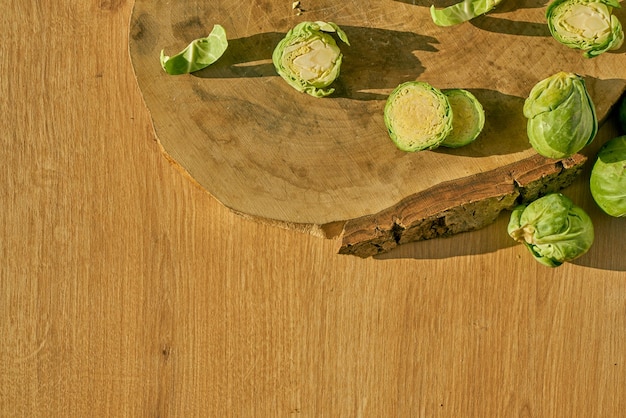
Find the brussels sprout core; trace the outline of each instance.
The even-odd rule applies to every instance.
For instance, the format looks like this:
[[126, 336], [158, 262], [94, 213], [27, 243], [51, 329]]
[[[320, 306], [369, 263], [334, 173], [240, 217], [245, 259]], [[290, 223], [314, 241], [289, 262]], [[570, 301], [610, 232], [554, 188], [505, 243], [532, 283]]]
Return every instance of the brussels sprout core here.
[[273, 53], [272, 60], [277, 72], [287, 83], [300, 92], [304, 92], [315, 97], [325, 97], [334, 92], [334, 88], [326, 88], [338, 78], [343, 56], [333, 37], [329, 33], [335, 32], [342, 41], [349, 45], [346, 34], [335, 24], [331, 22], [302, 22], [289, 31], [276, 47]]
[[515, 240], [519, 242], [529, 243], [528, 244], [532, 243], [533, 235], [535, 231], [535, 228], [529, 225], [526, 225], [520, 228], [515, 229], [510, 232], [510, 236]]
[[310, 42], [303, 42], [288, 46], [284, 51], [282, 58], [283, 66], [288, 68], [302, 79], [309, 82], [314, 82], [317, 80], [326, 80], [318, 83], [320, 87], [324, 87], [333, 81], [328, 76], [333, 70], [337, 61], [341, 58], [341, 53], [338, 47], [320, 39], [315, 39]]
[[453, 127], [451, 132], [440, 145], [442, 146], [454, 148], [466, 145], [474, 141], [482, 131], [485, 121], [485, 114], [482, 106], [475, 96], [468, 91], [463, 89], [449, 89], [443, 91], [449, 101], [454, 116], [453, 121]]
[[400, 84], [390, 95], [384, 109], [385, 122], [390, 136], [398, 148], [404, 151], [416, 151], [436, 148], [452, 130], [452, 113], [448, 99], [441, 91], [424, 82], [413, 81]]
[[621, 7], [616, 0], [556, 0], [547, 8], [546, 15], [551, 33], [556, 40], [571, 48], [576, 48], [584, 51], [584, 55], [589, 58], [596, 56], [605, 51], [619, 48], [623, 44], [624, 34], [620, 22], [612, 13], [612, 7]]

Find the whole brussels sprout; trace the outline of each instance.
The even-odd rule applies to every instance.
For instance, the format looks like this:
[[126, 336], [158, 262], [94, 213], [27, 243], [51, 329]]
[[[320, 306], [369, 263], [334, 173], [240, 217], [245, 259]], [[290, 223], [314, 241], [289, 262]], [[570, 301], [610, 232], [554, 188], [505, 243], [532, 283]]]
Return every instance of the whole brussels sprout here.
[[528, 118], [527, 133], [531, 145], [542, 156], [555, 159], [568, 157], [576, 153], [593, 141], [598, 129], [598, 123], [595, 108], [587, 91], [583, 78], [576, 74], [565, 72], [559, 72], [537, 83], [532, 89], [524, 104], [523, 109], [524, 116]]
[[623, 44], [624, 34], [620, 21], [612, 13], [612, 8], [619, 8], [621, 4], [616, 0], [554, 0], [546, 10], [546, 16], [550, 32], [555, 39], [566, 46], [584, 51], [583, 55], [589, 59], [608, 50], [617, 49]]
[[559, 193], [552, 193], [538, 199], [527, 205], [519, 205], [512, 212], [507, 230], [509, 235], [515, 240], [524, 244], [536, 260], [542, 264], [551, 267], [555, 267], [579, 257], [588, 251], [594, 241], [594, 231], [591, 219], [581, 208], [574, 205], [570, 199]]
[[387, 100], [384, 110], [384, 120], [389, 134], [392, 140], [400, 150], [411, 152], [437, 148], [452, 130], [453, 122], [453, 116], [450, 104], [443, 92], [427, 83], [418, 81], [411, 81], [400, 84], [392, 91]]
[[336, 33], [343, 42], [349, 45], [347, 35], [335, 23], [319, 21], [315, 22], [302, 22], [290, 30], [274, 49], [272, 59], [277, 73], [290, 85], [297, 90], [315, 97], [324, 97], [333, 93], [335, 88], [327, 88], [339, 75], [343, 56], [333, 37], [328, 33]]
[[442, 147], [456, 148], [467, 145], [475, 140], [482, 131], [485, 123], [485, 113], [482, 105], [472, 93], [463, 89], [448, 89], [442, 91], [447, 97], [451, 107], [453, 116], [453, 126], [452, 130], [440, 144]]
[[598, 154], [590, 176], [590, 189], [592, 196], [599, 207], [606, 213], [611, 216], [618, 217], [626, 217], [626, 135], [612, 139], [603, 145]]

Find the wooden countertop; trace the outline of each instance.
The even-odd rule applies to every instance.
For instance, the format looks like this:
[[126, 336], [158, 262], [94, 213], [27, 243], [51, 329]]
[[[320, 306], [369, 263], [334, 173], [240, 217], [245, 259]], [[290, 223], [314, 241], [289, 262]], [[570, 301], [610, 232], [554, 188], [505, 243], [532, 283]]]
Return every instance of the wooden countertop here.
[[[511, 417], [619, 417], [626, 408], [626, 263], [624, 252], [625, 220], [605, 217], [593, 204], [586, 183], [589, 167], [565, 193], [588, 212], [595, 221], [596, 240], [588, 255], [553, 270], [538, 264], [506, 235], [507, 213], [486, 229], [449, 238], [404, 245], [380, 258], [363, 259], [336, 254], [336, 242], [253, 222], [230, 212], [163, 157], [133, 74], [128, 53], [128, 24], [133, 1], [97, 0], [88, 2], [10, 2], [4, 7], [0, 92], [3, 104], [0, 182], [0, 365], [0, 415], [9, 417], [160, 416], [195, 417]], [[610, 120], [587, 152], [590, 156], [618, 131]]]

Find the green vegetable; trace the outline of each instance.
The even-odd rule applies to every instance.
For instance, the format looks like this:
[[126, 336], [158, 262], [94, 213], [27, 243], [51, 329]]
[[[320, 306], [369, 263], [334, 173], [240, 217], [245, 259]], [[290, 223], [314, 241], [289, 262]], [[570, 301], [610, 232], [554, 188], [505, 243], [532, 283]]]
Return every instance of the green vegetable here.
[[592, 58], [606, 51], [620, 48], [624, 39], [624, 34], [621, 23], [612, 12], [612, 8], [619, 8], [621, 4], [616, 0], [555, 0], [547, 7], [546, 16], [550, 32], [557, 41], [571, 48], [582, 50], [585, 57]]
[[578, 152], [585, 146], [592, 142], [598, 130], [598, 123], [594, 106], [588, 94], [583, 78], [573, 73], [560, 72], [537, 83], [532, 89], [524, 104], [523, 109], [524, 116], [528, 118], [527, 132], [530, 143], [539, 154], [549, 158], [566, 158]]
[[486, 13], [490, 11], [503, 0], [464, 0], [456, 4], [442, 9], [437, 9], [433, 4], [430, 9], [431, 17], [434, 23], [440, 26], [452, 26], [472, 19], [478, 16]]
[[555, 267], [579, 257], [588, 251], [594, 241], [594, 231], [591, 219], [581, 208], [574, 205], [570, 199], [559, 193], [553, 193], [540, 198], [527, 205], [520, 205], [513, 210], [510, 219], [507, 229], [510, 236], [517, 241], [524, 244], [537, 261], [549, 267]]
[[450, 104], [446, 96], [439, 90], [427, 83], [418, 81], [409, 81], [401, 84], [394, 89], [388, 98], [384, 110], [384, 120], [391, 139], [400, 150], [412, 152], [429, 149], [433, 149], [439, 146], [452, 130], [453, 124], [453, 116]]
[[165, 55], [163, 50], [161, 51], [160, 60], [162, 68], [170, 75], [176, 75], [189, 73], [203, 69], [215, 62], [221, 57], [227, 48], [228, 44], [226, 34], [224, 28], [220, 25], [214, 25], [213, 29], [207, 37], [194, 40], [183, 50], [179, 53], [171, 57]]
[[340, 40], [349, 45], [347, 35], [335, 23], [318, 22], [302, 22], [289, 31], [286, 35], [278, 44], [273, 52], [272, 59], [277, 72], [287, 83], [297, 90], [315, 97], [324, 97], [333, 93], [335, 88], [327, 88], [339, 75], [343, 56], [333, 37], [329, 33], [336, 33]]
[[618, 217], [626, 217], [626, 136], [620, 136], [605, 143], [598, 153], [596, 162], [594, 164], [590, 177], [590, 188], [592, 196], [599, 207], [606, 213], [611, 216]]
[[441, 143], [440, 146], [455, 148], [466, 145], [474, 141], [482, 131], [485, 121], [485, 116], [483, 107], [473, 94], [466, 90], [462, 89], [450, 89], [442, 91], [448, 99], [452, 110], [453, 118], [453, 125], [452, 130]]

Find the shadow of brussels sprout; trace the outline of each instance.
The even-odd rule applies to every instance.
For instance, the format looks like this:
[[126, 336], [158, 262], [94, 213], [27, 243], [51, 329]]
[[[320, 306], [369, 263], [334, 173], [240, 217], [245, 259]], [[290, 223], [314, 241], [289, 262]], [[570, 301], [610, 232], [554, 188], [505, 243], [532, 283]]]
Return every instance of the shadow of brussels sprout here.
[[[489, 13], [508, 12], [520, 9], [535, 8], [540, 8], [546, 6], [549, 2], [549, 0], [504, 0]], [[394, 1], [417, 6], [430, 8], [433, 4], [436, 8], [445, 8], [454, 5], [463, 1], [464, 0], [394, 0]]]
[[483, 89], [466, 89], [474, 95], [484, 108], [485, 114], [485, 125], [481, 133], [474, 142], [459, 148], [451, 148], [439, 147], [432, 152], [444, 153], [476, 158], [497, 155], [505, 155], [525, 151], [531, 147], [528, 140], [525, 129], [520, 131], [519, 126], [526, 126], [527, 120], [523, 114], [524, 98], [508, 95], [495, 90]]
[[489, 32], [521, 36], [546, 37], [552, 36], [547, 25], [547, 24], [531, 22], [516, 21], [487, 15], [471, 21], [470, 24], [482, 30]]
[[[388, 93], [377, 93], [371, 91], [391, 89], [407, 79], [416, 79], [425, 69], [412, 51], [420, 50], [436, 52], [436, 39], [414, 33], [372, 28], [349, 26], [341, 26], [347, 35], [351, 45], [346, 45], [338, 40], [338, 44], [344, 56], [340, 76], [332, 85], [336, 90], [333, 96], [359, 100], [385, 100]], [[206, 78], [271, 77], [278, 76], [272, 62], [272, 53], [285, 34], [276, 32], [267, 32], [247, 37], [229, 40], [229, 45], [223, 56], [214, 64], [202, 70], [192, 73], [195, 77]]]
[[[468, 22], [479, 29], [491, 32], [524, 36], [550, 36], [549, 30], [546, 24], [520, 21], [514, 21], [509, 19], [497, 18], [498, 14], [510, 12], [521, 9], [526, 9], [543, 8], [550, 2], [546, 0], [531, 0], [517, 1], [505, 0], [492, 10], [484, 15], [475, 18]], [[431, 7], [433, 4], [437, 9], [448, 7], [456, 4], [464, 0], [434, 0], [429, 1], [417, 0], [394, 0], [398, 2], [423, 7]]]
[[277, 44], [285, 35], [284, 33], [274, 32], [267, 32], [253, 35], [252, 36], [228, 40], [228, 47], [220, 59], [210, 66], [191, 74], [195, 76], [203, 78], [224, 78], [257, 77], [278, 76], [271, 61], [273, 51]]
[[[360, 100], [386, 100], [390, 90], [394, 88], [401, 83], [411, 79], [415, 79], [425, 70], [420, 60], [415, 56], [414, 51], [438, 52], [435, 46], [438, 42], [435, 38], [410, 32], [349, 26], [343, 27], [352, 45], [341, 48], [344, 55], [340, 76], [333, 85], [336, 89], [334, 96]], [[380, 93], [375, 90], [385, 90]]]
[[451, 6], [464, 0], [406, 0], [394, 0], [394, 1], [416, 6], [423, 7], [430, 7], [433, 5], [438, 8], [442, 8]]

